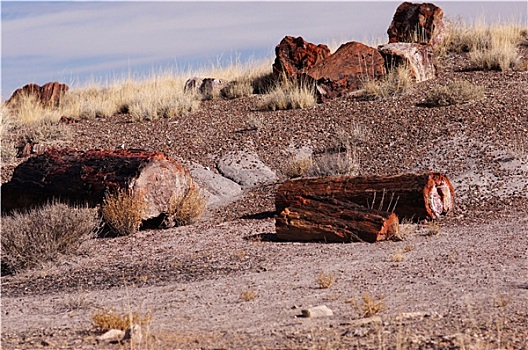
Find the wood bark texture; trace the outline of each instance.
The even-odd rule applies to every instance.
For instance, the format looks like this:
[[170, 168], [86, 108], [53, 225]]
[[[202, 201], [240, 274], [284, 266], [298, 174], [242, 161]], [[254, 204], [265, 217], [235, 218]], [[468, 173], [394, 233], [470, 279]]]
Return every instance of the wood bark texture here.
[[144, 197], [146, 208], [143, 214], [145, 220], [156, 218], [169, 212], [171, 200], [183, 198], [189, 190], [195, 186], [189, 171], [180, 163], [160, 153], [137, 150], [97, 150], [81, 151], [70, 149], [52, 150], [31, 158], [17, 167], [10, 181], [2, 186], [2, 212], [32, 207], [56, 199], [70, 203], [83, 204], [94, 206], [101, 204], [106, 193], [125, 188]]
[[279, 239], [291, 241], [354, 242], [362, 241], [374, 242], [390, 238], [398, 234], [399, 222], [396, 214], [370, 209], [351, 202], [340, 201], [334, 198], [317, 196], [298, 196], [297, 200], [281, 211], [276, 219], [276, 232]]
[[305, 198], [312, 196], [327, 197], [346, 202], [352, 202], [369, 208], [396, 213], [400, 220], [406, 218], [416, 221], [424, 219], [435, 219], [448, 213], [454, 207], [454, 189], [449, 179], [441, 173], [428, 172], [419, 174], [414, 173], [391, 176], [378, 176], [352, 177], [346, 176], [318, 178], [304, 178], [287, 181], [279, 187], [276, 197], [276, 209], [278, 213], [291, 206], [299, 206]]

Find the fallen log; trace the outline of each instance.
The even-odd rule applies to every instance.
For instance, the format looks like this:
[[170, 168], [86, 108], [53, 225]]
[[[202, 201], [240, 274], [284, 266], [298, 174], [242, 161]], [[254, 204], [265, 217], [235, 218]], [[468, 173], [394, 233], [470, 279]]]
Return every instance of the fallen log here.
[[160, 153], [137, 150], [98, 150], [80, 151], [72, 149], [57, 150], [53, 149], [40, 155], [30, 158], [15, 169], [11, 180], [1, 187], [2, 196], [1, 201], [3, 213], [36, 206], [54, 199], [75, 204], [87, 204], [92, 207], [102, 204], [105, 195], [121, 189], [128, 189], [144, 198], [145, 208], [142, 215], [144, 220], [160, 218], [160, 223], [171, 210], [171, 205], [185, 196], [195, 185], [188, 170], [180, 163]]
[[276, 219], [276, 233], [278, 238], [282, 240], [295, 241], [353, 242], [364, 241], [369, 243], [391, 238], [399, 234], [399, 222], [396, 214], [370, 209], [351, 202], [340, 201], [331, 197], [309, 196], [303, 196], [287, 207], [280, 211]]
[[424, 219], [435, 219], [448, 213], [454, 207], [454, 190], [449, 178], [439, 173], [423, 173], [421, 174], [407, 174], [392, 176], [378, 176], [352, 177], [346, 176], [318, 178], [303, 178], [291, 180], [284, 183], [279, 187], [276, 197], [276, 207], [277, 213], [281, 213], [284, 209], [293, 206], [297, 206], [306, 198], [310, 196], [330, 197], [340, 201], [351, 202], [370, 208], [396, 213], [400, 220], [405, 218], [417, 221]]

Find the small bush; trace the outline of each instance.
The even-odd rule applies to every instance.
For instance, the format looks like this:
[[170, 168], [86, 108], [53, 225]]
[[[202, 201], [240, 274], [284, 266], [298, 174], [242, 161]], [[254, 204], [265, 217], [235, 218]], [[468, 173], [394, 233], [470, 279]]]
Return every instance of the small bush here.
[[427, 106], [433, 107], [446, 106], [465, 103], [470, 101], [482, 99], [484, 96], [484, 90], [481, 86], [474, 85], [466, 81], [455, 81], [443, 86], [438, 86], [429, 91], [426, 96], [423, 104]]
[[296, 109], [311, 108], [316, 104], [315, 89], [313, 85], [306, 82], [298, 82], [287, 79], [282, 79], [280, 83], [276, 84], [273, 89], [264, 96], [263, 101], [259, 104], [258, 108], [262, 110], [277, 110]]
[[316, 157], [312, 166], [308, 172], [310, 176], [322, 177], [327, 176], [342, 176], [340, 175], [354, 176], [359, 173], [359, 159], [355, 149], [349, 148], [344, 152], [332, 153], [326, 152]]
[[300, 158], [297, 159], [293, 157], [288, 163], [285, 170], [285, 175], [289, 178], [294, 178], [301, 177], [304, 175], [308, 174], [314, 163], [312, 157]]
[[250, 301], [256, 298], [257, 296], [256, 292], [254, 290], [250, 289], [249, 289], [245, 291], [243, 291], [240, 295], [240, 299], [244, 301]]
[[332, 273], [327, 273], [321, 272], [317, 277], [316, 282], [317, 280], [317, 283], [321, 288], [326, 289], [332, 286], [335, 280], [335, 275]]
[[179, 201], [175, 198], [171, 198], [170, 213], [177, 226], [182, 226], [192, 224], [205, 213], [206, 205], [205, 197], [200, 189], [196, 187], [192, 187], [183, 198]]
[[9, 272], [17, 272], [22, 269], [31, 268], [48, 261], [56, 261], [60, 256], [77, 252], [82, 243], [89, 239], [94, 237], [100, 225], [100, 220], [95, 209], [84, 207], [71, 207], [55, 201], [40, 208], [35, 208], [23, 213], [17, 212], [8, 216], [2, 217], [2, 235], [1, 239], [2, 257], [2, 265], [6, 267]]
[[131, 312], [123, 312], [119, 313], [112, 309], [100, 309], [92, 315], [92, 322], [95, 328], [103, 332], [108, 330], [115, 329], [124, 331], [131, 327], [134, 323], [140, 326], [147, 326], [151, 323], [152, 316], [152, 312], [142, 313], [137, 311]]
[[403, 93], [409, 89], [412, 85], [414, 80], [410, 69], [405, 65], [399, 65], [391, 70], [384, 78], [377, 80], [368, 80], [363, 84], [364, 89], [362, 97], [366, 99], [380, 99], [398, 95]]
[[248, 79], [244, 79], [242, 80], [238, 80], [228, 83], [226, 87], [221, 90], [221, 96], [227, 99], [234, 99], [251, 95], [253, 93], [253, 89], [252, 82]]
[[143, 211], [145, 210], [146, 204], [141, 195], [128, 189], [120, 189], [113, 193], [107, 193], [103, 201], [101, 209], [103, 219], [109, 227], [111, 231], [120, 236], [133, 234], [137, 232], [141, 226], [143, 215]]
[[356, 311], [362, 318], [371, 317], [386, 309], [383, 303], [383, 295], [380, 295], [376, 298], [372, 297], [369, 293], [364, 293], [359, 301], [357, 300], [352, 301]]

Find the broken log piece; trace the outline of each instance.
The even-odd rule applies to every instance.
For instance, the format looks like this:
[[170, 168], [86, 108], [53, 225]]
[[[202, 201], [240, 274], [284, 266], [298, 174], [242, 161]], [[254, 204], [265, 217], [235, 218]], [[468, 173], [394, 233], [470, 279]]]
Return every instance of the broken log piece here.
[[106, 193], [111, 193], [119, 189], [128, 189], [144, 198], [146, 207], [143, 213], [143, 220], [158, 218], [169, 213], [171, 203], [184, 197], [195, 185], [188, 170], [180, 163], [160, 153], [137, 150], [98, 150], [80, 151], [72, 149], [57, 150], [53, 149], [34, 157], [30, 158], [15, 169], [11, 180], [2, 186], [2, 211], [7, 212], [17, 209], [22, 209], [34, 206], [56, 199], [69, 203], [86, 204], [93, 207], [102, 204]]
[[374, 242], [391, 238], [399, 234], [399, 222], [396, 214], [370, 209], [351, 202], [340, 201], [334, 198], [317, 196], [297, 196], [295, 201], [286, 208], [280, 211], [276, 219], [276, 229], [277, 237], [282, 240], [295, 241], [355, 242], [361, 241]]
[[400, 220], [406, 218], [412, 220], [435, 219], [448, 213], [454, 207], [454, 190], [449, 178], [439, 173], [428, 173], [418, 174], [406, 174], [391, 176], [381, 176], [352, 177], [346, 176], [318, 178], [303, 178], [287, 181], [279, 187], [276, 197], [276, 209], [278, 213], [298, 202], [300, 198], [311, 196], [319, 196], [330, 197], [341, 201], [352, 202], [370, 208], [396, 213]]

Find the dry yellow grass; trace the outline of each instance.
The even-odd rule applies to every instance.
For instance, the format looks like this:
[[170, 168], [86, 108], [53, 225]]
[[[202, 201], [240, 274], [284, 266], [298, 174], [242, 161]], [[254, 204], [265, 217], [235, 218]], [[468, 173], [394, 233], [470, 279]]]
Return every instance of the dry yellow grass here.
[[103, 203], [101, 209], [102, 216], [105, 222], [116, 235], [128, 235], [136, 233], [139, 229], [142, 223], [143, 213], [146, 204], [143, 198], [138, 194], [128, 189], [118, 189], [116, 192], [108, 193], [103, 200]]
[[259, 104], [258, 108], [262, 110], [276, 110], [297, 109], [312, 108], [316, 103], [315, 90], [315, 86], [307, 82], [299, 82], [288, 79], [282, 79], [275, 85], [264, 95], [263, 99]]
[[369, 317], [373, 316], [386, 309], [383, 303], [383, 295], [379, 295], [378, 297], [374, 297], [369, 293], [364, 293], [359, 301], [354, 301], [352, 302], [357, 312], [362, 318]]
[[363, 88], [364, 88], [363, 97], [367, 99], [376, 99], [385, 98], [403, 93], [409, 89], [413, 85], [414, 81], [410, 69], [405, 65], [399, 65], [399, 66], [392, 68], [388, 74], [384, 78], [376, 80], [369, 80], [364, 83]]
[[119, 313], [112, 309], [105, 309], [103, 308], [96, 311], [92, 316], [92, 322], [95, 328], [101, 331], [107, 331], [112, 329], [116, 329], [125, 331], [134, 324], [141, 326], [148, 326], [152, 319], [152, 312], [142, 313], [137, 311], [123, 312]]
[[330, 288], [334, 283], [335, 279], [335, 274], [333, 273], [328, 273], [320, 272], [316, 279], [316, 281], [319, 286], [324, 289]]
[[467, 81], [460, 80], [451, 82], [444, 86], [436, 86], [426, 94], [424, 104], [431, 107], [435, 107], [446, 106], [465, 103], [471, 101], [482, 99], [484, 96], [484, 89], [480, 86], [472, 84]]
[[197, 187], [191, 187], [183, 198], [179, 200], [175, 197], [171, 197], [169, 213], [177, 226], [182, 226], [192, 224], [202, 216], [206, 208], [206, 200], [201, 190]]
[[257, 297], [257, 293], [252, 289], [248, 289], [240, 293], [240, 295], [239, 298], [244, 301], [250, 301], [256, 298]]
[[528, 36], [528, 30], [527, 26], [515, 21], [507, 22], [499, 22], [492, 24], [487, 24], [484, 18], [479, 18], [471, 23], [467, 23], [451, 21], [446, 25], [445, 38], [442, 47], [438, 50], [440, 55], [452, 52], [458, 53], [465, 52], [469, 52], [470, 57], [470, 61], [473, 67], [479, 69], [487, 69], [506, 70], [515, 67], [520, 61], [520, 57], [517, 46]]

